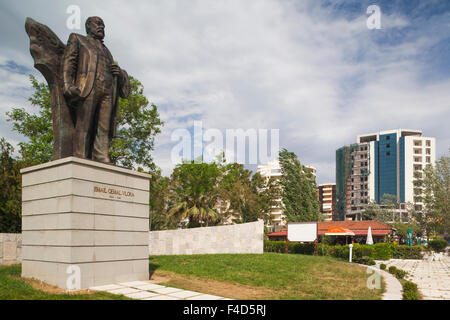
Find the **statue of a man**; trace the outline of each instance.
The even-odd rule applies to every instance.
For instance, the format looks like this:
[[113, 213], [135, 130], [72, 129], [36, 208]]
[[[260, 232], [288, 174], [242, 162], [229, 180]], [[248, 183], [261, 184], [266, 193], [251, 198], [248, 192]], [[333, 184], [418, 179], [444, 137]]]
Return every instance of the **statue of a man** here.
[[103, 43], [105, 26], [103, 20], [98, 17], [89, 17], [85, 23], [87, 37], [73, 32], [70, 36], [62, 58], [63, 93], [68, 106], [74, 110], [73, 155], [77, 157], [95, 160], [106, 163], [112, 163], [108, 151], [112, 139], [115, 133], [115, 121], [119, 96], [126, 99], [130, 92], [130, 83], [127, 73], [115, 63], [109, 50]]

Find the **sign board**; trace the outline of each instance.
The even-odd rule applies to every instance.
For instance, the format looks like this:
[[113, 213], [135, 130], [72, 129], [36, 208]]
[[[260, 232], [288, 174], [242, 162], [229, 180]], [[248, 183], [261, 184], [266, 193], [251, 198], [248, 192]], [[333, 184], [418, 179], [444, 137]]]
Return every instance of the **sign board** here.
[[287, 231], [288, 229], [287, 236], [288, 241], [301, 242], [313, 242], [317, 240], [318, 236], [318, 227], [317, 222], [290, 222], [289, 221]]

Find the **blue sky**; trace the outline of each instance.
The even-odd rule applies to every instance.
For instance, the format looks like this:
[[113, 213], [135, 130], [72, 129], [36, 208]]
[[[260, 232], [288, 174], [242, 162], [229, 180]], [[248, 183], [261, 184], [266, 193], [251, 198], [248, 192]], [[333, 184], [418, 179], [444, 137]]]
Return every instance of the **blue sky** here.
[[[204, 0], [182, 1], [114, 1], [103, 2], [81, 1], [19, 1], [3, 0], [0, 4], [1, 39], [0, 44], [0, 134], [15, 144], [23, 140], [5, 120], [5, 112], [15, 105], [34, 111], [26, 99], [31, 94], [28, 73], [41, 77], [34, 67], [28, 48], [29, 42], [23, 26], [27, 16], [47, 25], [65, 42], [72, 31], [84, 34], [84, 30], [70, 30], [66, 27], [67, 7], [72, 4], [80, 5], [82, 24], [88, 16], [99, 15], [106, 21], [106, 43], [120, 65], [144, 84], [146, 97], [158, 106], [165, 125], [162, 134], [156, 137], [155, 162], [169, 175], [174, 165], [169, 155], [176, 142], [171, 141], [171, 133], [178, 128], [192, 130], [193, 120], [201, 120], [205, 129], [280, 129], [280, 146], [296, 153], [302, 163], [317, 167], [318, 183], [335, 181], [335, 149], [354, 142], [358, 134], [398, 128], [421, 129], [423, 134], [437, 138], [437, 156], [448, 154], [450, 143], [450, 53], [450, 1], [421, 1], [320, 1], [230, 0], [216, 1]], [[377, 4], [381, 10], [381, 29], [369, 30], [366, 25], [368, 5]]]

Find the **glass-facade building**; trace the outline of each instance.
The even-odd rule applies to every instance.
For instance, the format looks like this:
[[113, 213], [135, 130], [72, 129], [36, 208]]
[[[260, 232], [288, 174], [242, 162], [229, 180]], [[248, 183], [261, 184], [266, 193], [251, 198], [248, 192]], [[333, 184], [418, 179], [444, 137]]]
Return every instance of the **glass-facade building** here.
[[357, 143], [336, 150], [336, 180], [337, 206], [339, 221], [347, 218], [358, 219], [366, 204], [372, 201], [381, 204], [387, 199], [402, 204], [410, 202], [422, 206], [417, 197], [420, 193], [414, 183], [414, 173], [421, 174], [426, 165], [435, 164], [435, 138], [423, 137], [420, 130], [397, 129], [357, 136]]

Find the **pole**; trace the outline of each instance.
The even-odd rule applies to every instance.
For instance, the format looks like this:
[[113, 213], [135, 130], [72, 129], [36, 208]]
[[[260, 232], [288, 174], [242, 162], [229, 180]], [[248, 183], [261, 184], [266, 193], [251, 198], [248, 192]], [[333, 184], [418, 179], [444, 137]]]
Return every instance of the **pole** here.
[[288, 246], [289, 242], [288, 235], [288, 229], [289, 223], [287, 223], [286, 226], [286, 242], [285, 253], [288, 254]]
[[349, 261], [351, 264], [352, 260], [352, 252], [353, 244], [350, 244], [349, 247], [350, 251], [349, 249]]

